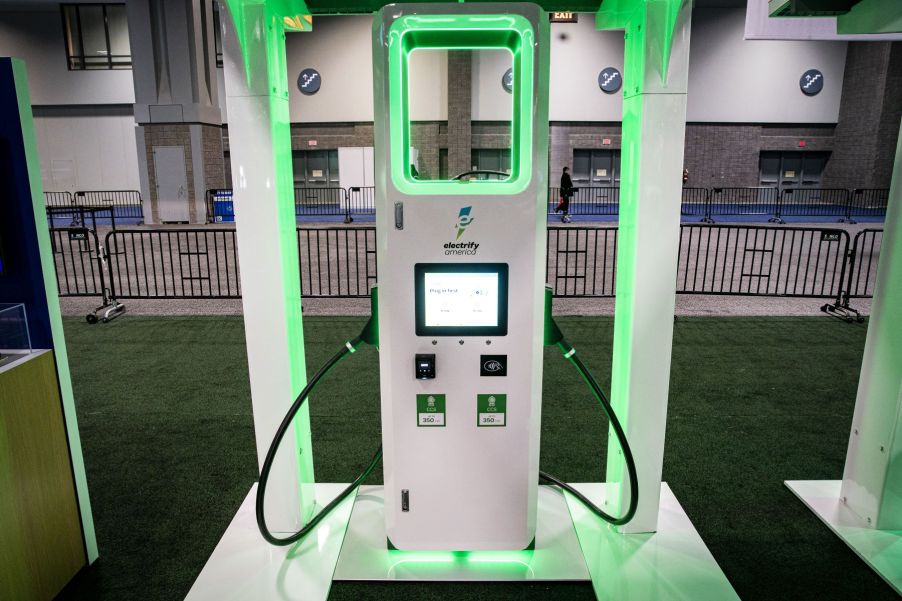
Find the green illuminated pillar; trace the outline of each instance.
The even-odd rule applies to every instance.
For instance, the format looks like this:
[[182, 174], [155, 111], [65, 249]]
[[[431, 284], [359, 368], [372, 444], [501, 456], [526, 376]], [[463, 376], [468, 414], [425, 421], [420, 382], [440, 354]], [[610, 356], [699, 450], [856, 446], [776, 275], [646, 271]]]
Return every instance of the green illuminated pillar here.
[[873, 300], [842, 485], [841, 500], [870, 526], [877, 529], [902, 531], [902, 310], [902, 182], [902, 135], [898, 143], [879, 260]]
[[[236, 225], [251, 392], [259, 466], [263, 461], [278, 425], [306, 382], [291, 152], [288, 84], [285, 54], [285, 30], [311, 30], [309, 13], [301, 0], [227, 0], [227, 7], [232, 19], [224, 19], [224, 59]], [[314, 483], [308, 404], [304, 404], [295, 423], [296, 445], [285, 442], [274, 463], [266, 504], [267, 518], [274, 533], [295, 532], [313, 511]]]
[[[624, 86], [621, 193], [620, 197], [612, 384], [611, 389], [612, 402], [632, 444], [639, 480], [639, 505], [635, 518], [620, 530], [625, 533], [656, 531], [657, 524], [668, 399], [679, 231], [687, 88], [691, 0], [604, 0], [596, 17], [598, 29], [625, 29]], [[609, 432], [606, 503], [616, 515], [627, 505], [629, 492], [622, 454], [614, 434]]]
[[[99, 556], [80, 436], [60, 306], [54, 254], [51, 241], [41, 180], [41, 164], [36, 139], [26, 68], [22, 61], [14, 58], [2, 58], [0, 62], [0, 69], [11, 69], [19, 114], [4, 115], [4, 119], [18, 119], [22, 135], [21, 140], [24, 149], [33, 207], [37, 241], [40, 252], [42, 278], [53, 345], [53, 353], [57, 372], [60, 395], [73, 476], [87, 560], [91, 565]], [[11, 202], [6, 197], [2, 202]], [[15, 252], [15, 248], [6, 252]]]

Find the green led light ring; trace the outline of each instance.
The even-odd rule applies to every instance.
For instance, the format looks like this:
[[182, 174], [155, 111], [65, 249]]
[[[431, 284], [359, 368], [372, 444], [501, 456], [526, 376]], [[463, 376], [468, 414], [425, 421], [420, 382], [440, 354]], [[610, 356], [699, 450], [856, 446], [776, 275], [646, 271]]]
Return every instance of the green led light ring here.
[[[392, 183], [400, 192], [413, 195], [508, 195], [523, 192], [530, 184], [532, 177], [532, 165], [535, 33], [527, 18], [517, 15], [407, 15], [395, 20], [388, 33], [389, 116]], [[512, 54], [514, 78], [513, 98], [511, 176], [505, 180], [455, 181], [415, 180], [410, 172], [410, 131], [408, 87], [408, 65], [411, 52], [422, 48], [452, 50], [506, 49]]]

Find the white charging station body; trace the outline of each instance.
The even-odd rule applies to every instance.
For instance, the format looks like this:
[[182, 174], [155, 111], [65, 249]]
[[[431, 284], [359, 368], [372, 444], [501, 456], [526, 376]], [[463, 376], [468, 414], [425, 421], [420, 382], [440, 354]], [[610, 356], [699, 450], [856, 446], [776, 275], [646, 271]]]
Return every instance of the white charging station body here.
[[[377, 12], [374, 24], [375, 139], [378, 305], [387, 544], [403, 550], [512, 550], [529, 548], [535, 537], [541, 412], [546, 234], [548, 123], [548, 15], [533, 4], [454, 4], [446, 5], [390, 5]], [[513, 91], [512, 152], [513, 174], [505, 181], [424, 181], [405, 164], [414, 156], [406, 116], [406, 61], [412, 38], [441, 48], [443, 38], [481, 49], [502, 39], [511, 46], [516, 84]]]

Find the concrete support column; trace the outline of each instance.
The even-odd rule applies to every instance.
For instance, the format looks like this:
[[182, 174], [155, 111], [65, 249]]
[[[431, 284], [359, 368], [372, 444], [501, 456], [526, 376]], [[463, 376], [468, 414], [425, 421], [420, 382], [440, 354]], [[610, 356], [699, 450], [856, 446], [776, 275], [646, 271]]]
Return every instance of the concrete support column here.
[[[167, 221], [202, 223], [206, 221], [205, 190], [225, 186], [221, 133], [222, 119], [217, 90], [212, 0], [133, 0], [127, 4], [136, 103], [134, 109], [139, 170], [146, 220], [152, 224]], [[175, 167], [179, 161], [184, 161], [184, 170]]]
[[[638, 473], [639, 503], [634, 519], [620, 529], [625, 533], [652, 532], [657, 529], [668, 401], [680, 218], [681, 186], [684, 146], [690, 28], [691, 1], [671, 0], [636, 0], [618, 5], [626, 12], [599, 13], [598, 26], [605, 29], [625, 29], [625, 47], [622, 164], [611, 395], [612, 405], [623, 424], [634, 455]], [[628, 505], [630, 492], [622, 452], [615, 435], [609, 432], [606, 499], [609, 512], [621, 516]]]
[[902, 137], [900, 137], [895, 154], [895, 164], [883, 237], [874, 295], [842, 485], [841, 500], [874, 529], [895, 531], [902, 530], [902, 313], [899, 309], [902, 305]]
[[448, 168], [449, 177], [471, 170], [472, 134], [472, 51], [468, 50], [448, 51], [448, 54]]
[[847, 51], [839, 116], [834, 136], [834, 143], [831, 158], [823, 174], [823, 187], [837, 187], [886, 188], [890, 184], [894, 157], [884, 149], [893, 147], [898, 136], [902, 117], [902, 42], [850, 42]]

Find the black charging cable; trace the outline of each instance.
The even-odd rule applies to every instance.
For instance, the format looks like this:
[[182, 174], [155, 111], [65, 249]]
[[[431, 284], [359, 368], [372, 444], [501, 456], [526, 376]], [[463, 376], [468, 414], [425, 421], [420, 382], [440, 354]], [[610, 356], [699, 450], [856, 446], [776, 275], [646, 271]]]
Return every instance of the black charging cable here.
[[374, 287], [372, 295], [373, 311], [370, 319], [360, 335], [345, 343], [341, 350], [334, 354], [307, 383], [286, 414], [278, 428], [263, 463], [256, 494], [256, 519], [259, 531], [265, 540], [273, 545], [282, 546], [290, 545], [300, 540], [317, 527], [320, 522], [358, 487], [365, 481], [378, 465], [382, 457], [382, 448], [381, 444], [369, 463], [357, 478], [334, 499], [308, 521], [302, 529], [286, 537], [277, 537], [269, 529], [266, 523], [264, 508], [265, 492], [274, 460], [282, 440], [294, 421], [295, 416], [322, 378], [334, 368], [342, 359], [355, 352], [365, 342], [378, 347], [378, 330], [376, 306], [376, 292]]
[[574, 365], [602, 407], [616, 436], [622, 450], [630, 484], [630, 500], [626, 512], [620, 518], [609, 515], [593, 503], [584, 495], [561, 479], [544, 471], [539, 472], [540, 481], [547, 482], [559, 487], [572, 495], [594, 514], [605, 521], [615, 525], [623, 525], [631, 521], [636, 512], [639, 498], [638, 479], [634, 458], [628, 440], [621, 424], [607, 397], [589, 370], [577, 355], [574, 347], [563, 338], [563, 334], [551, 315], [551, 290], [546, 287], [545, 318], [545, 346], [556, 345], [570, 363]]
[[[354, 352], [365, 342], [378, 348], [378, 332], [376, 294], [375, 288], [372, 295], [372, 308], [371, 317], [361, 335], [345, 343], [342, 349], [335, 353], [310, 380], [295, 400], [277, 430], [262, 467], [256, 495], [256, 519], [259, 530], [266, 541], [277, 546], [290, 545], [300, 540], [317, 527], [322, 520], [368, 478], [378, 465], [382, 457], [381, 445], [361, 474], [334, 499], [308, 521], [302, 529], [288, 536], [280, 538], [271, 533], [266, 523], [264, 508], [265, 492], [276, 453], [295, 416], [320, 381], [343, 359]], [[546, 294], [545, 344], [558, 346], [566, 359], [574, 365], [604, 410], [622, 449], [630, 483], [630, 501], [627, 510], [622, 517], [617, 518], [606, 513], [580, 492], [559, 478], [544, 471], [539, 472], [539, 479], [559, 487], [572, 495], [598, 517], [614, 525], [627, 524], [635, 516], [639, 497], [637, 472], [632, 452], [625, 433], [607, 397], [591, 373], [578, 356], [575, 349], [564, 339], [561, 331], [550, 315], [550, 294]]]

